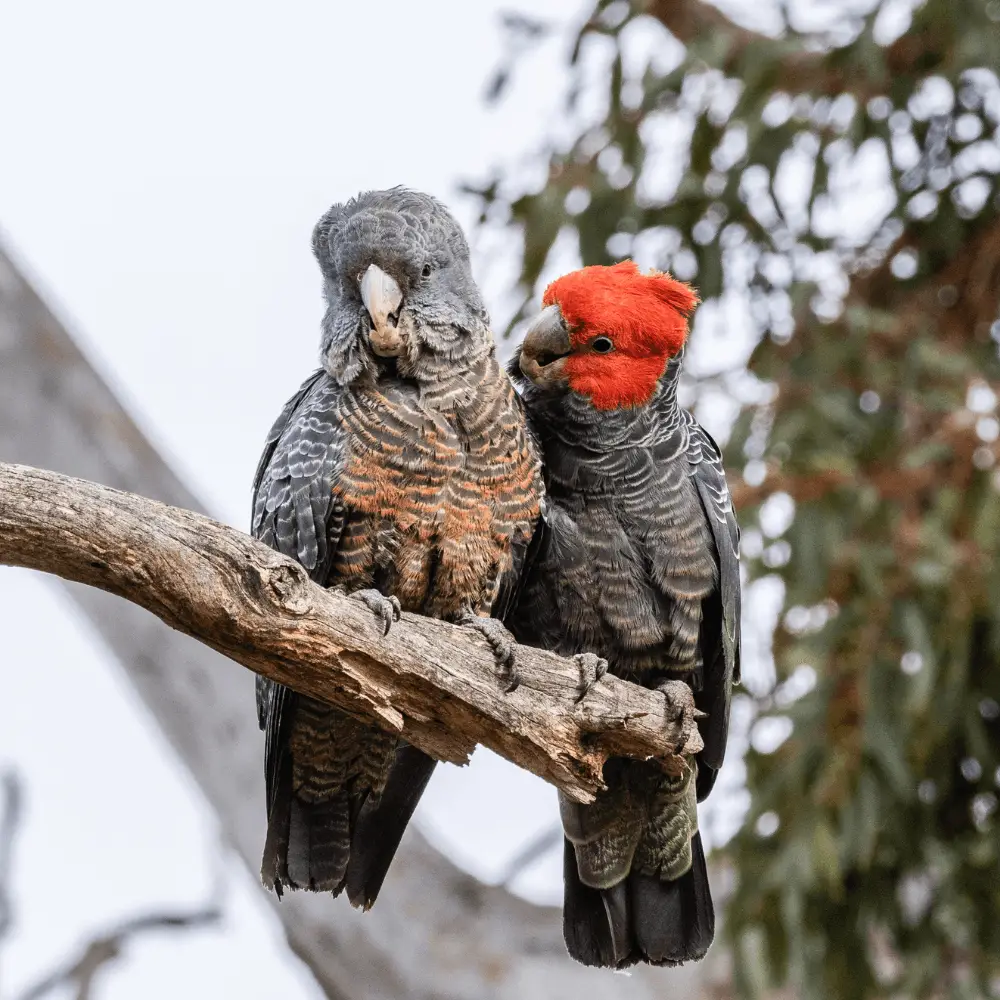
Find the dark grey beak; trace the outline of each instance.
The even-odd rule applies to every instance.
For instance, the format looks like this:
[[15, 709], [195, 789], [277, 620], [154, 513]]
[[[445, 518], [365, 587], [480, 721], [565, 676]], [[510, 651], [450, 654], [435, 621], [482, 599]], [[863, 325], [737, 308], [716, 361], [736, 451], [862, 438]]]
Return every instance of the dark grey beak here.
[[550, 305], [543, 310], [530, 325], [522, 342], [519, 365], [522, 373], [534, 383], [540, 385], [551, 384], [565, 379], [565, 362], [572, 349], [567, 328], [558, 305]]

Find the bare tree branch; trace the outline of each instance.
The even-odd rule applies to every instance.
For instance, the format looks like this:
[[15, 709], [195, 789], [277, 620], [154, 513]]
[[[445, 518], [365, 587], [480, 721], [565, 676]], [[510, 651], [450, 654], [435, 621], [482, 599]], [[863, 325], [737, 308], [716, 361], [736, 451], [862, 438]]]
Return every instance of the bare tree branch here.
[[608, 675], [579, 701], [579, 669], [573, 661], [523, 646], [518, 651], [519, 688], [505, 695], [488, 645], [470, 630], [408, 614], [386, 635], [361, 603], [316, 586], [300, 565], [244, 534], [201, 515], [57, 473], [0, 463], [0, 563], [40, 570], [106, 590], [141, 605], [166, 622], [255, 671], [394, 732], [438, 759], [463, 764], [480, 742], [583, 802], [591, 801], [602, 786], [603, 765], [609, 756], [659, 757], [676, 766], [674, 750], [695, 754], [703, 746], [694, 721], [691, 691], [677, 683], [667, 696]]
[[76, 1000], [91, 1000], [95, 981], [99, 973], [121, 956], [125, 948], [135, 936], [152, 931], [166, 930], [173, 931], [198, 929], [218, 922], [221, 918], [221, 910], [212, 905], [189, 913], [165, 913], [145, 915], [126, 921], [111, 931], [94, 938], [83, 950], [78, 958], [58, 968], [21, 994], [19, 1000], [36, 1000], [64, 986], [72, 986]]

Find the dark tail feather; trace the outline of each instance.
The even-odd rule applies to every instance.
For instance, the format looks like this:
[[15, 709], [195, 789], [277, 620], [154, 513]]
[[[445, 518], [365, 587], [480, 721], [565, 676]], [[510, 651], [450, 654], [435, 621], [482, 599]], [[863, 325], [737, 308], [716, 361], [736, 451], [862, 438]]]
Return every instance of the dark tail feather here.
[[284, 767], [277, 778], [271, 799], [260, 874], [262, 882], [266, 888], [272, 889], [280, 898], [288, 878], [286, 858], [288, 849], [289, 827], [291, 804], [291, 779], [289, 758], [287, 776]]
[[294, 795], [291, 754], [284, 752], [276, 770], [261, 869], [262, 882], [281, 896], [284, 888], [339, 892], [342, 887], [349, 854], [349, 802], [346, 793], [332, 800], [309, 803]]
[[673, 882], [634, 872], [622, 883], [610, 889], [598, 890], [583, 885], [579, 878], [574, 849], [567, 840], [564, 850], [564, 937], [570, 956], [584, 965], [619, 968], [642, 962], [657, 965], [675, 965], [703, 958], [714, 938], [715, 922], [706, 864], [700, 836], [697, 832], [692, 841], [692, 867], [684, 876]]
[[696, 796], [699, 803], [705, 800], [712, 790], [719, 772], [719, 770], [699, 761], [696, 779]]
[[564, 843], [564, 939], [570, 956], [586, 966], [616, 967], [615, 943], [612, 938], [612, 925], [621, 939], [623, 931], [627, 943], [627, 919], [622, 919], [613, 924], [609, 917], [609, 911], [604, 902], [602, 891], [585, 886], [579, 879], [575, 850], [567, 839]]
[[286, 862], [289, 885], [317, 891], [338, 893], [342, 888], [349, 856], [349, 797], [344, 793], [331, 800], [318, 803], [308, 803], [293, 797], [289, 817], [289, 835]]
[[291, 758], [287, 753], [277, 775], [260, 873], [264, 884], [280, 896], [284, 888], [339, 893], [346, 887], [351, 903], [368, 909], [374, 903], [410, 818], [437, 762], [407, 744], [399, 749], [384, 791], [377, 804], [365, 803], [352, 823], [350, 796], [346, 790], [331, 800], [309, 803], [295, 796], [292, 789]]
[[292, 756], [286, 751], [277, 754], [277, 761], [273, 770], [268, 776], [268, 809], [267, 830], [261, 866], [261, 878], [265, 887], [272, 889], [280, 898], [285, 886], [294, 887], [289, 885], [287, 861], [292, 803]]
[[366, 803], [359, 815], [351, 843], [346, 884], [348, 898], [353, 905], [367, 910], [374, 904], [406, 828], [436, 765], [436, 761], [410, 745], [404, 743], [397, 751], [385, 788], [376, 804]]
[[692, 839], [692, 867], [684, 876], [674, 881], [662, 881], [655, 877], [632, 872], [628, 879], [634, 938], [638, 953], [635, 959], [658, 965], [674, 965], [703, 958], [714, 938], [715, 918], [709, 885], [707, 867], [699, 832]]

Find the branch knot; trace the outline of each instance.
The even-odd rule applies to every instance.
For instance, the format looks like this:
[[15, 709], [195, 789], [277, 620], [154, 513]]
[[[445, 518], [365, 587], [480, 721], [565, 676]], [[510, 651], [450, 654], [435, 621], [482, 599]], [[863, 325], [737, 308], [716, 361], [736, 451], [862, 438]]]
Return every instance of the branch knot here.
[[288, 561], [283, 561], [265, 571], [265, 580], [283, 610], [293, 615], [300, 617], [312, 611], [313, 603], [309, 594], [310, 581], [305, 569], [299, 565]]

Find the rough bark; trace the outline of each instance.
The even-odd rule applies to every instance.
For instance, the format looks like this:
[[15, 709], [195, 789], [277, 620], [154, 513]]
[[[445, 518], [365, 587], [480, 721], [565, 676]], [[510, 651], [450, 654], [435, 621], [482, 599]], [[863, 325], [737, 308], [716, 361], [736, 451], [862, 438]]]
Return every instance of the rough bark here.
[[252, 670], [393, 732], [439, 760], [464, 765], [479, 742], [561, 789], [577, 801], [590, 802], [603, 786], [602, 769], [609, 756], [658, 757], [673, 764], [675, 749], [686, 755], [702, 750], [690, 688], [679, 682], [665, 695], [607, 675], [580, 700], [580, 669], [573, 661], [522, 645], [517, 652], [518, 689], [506, 694], [488, 644], [470, 630], [408, 613], [384, 636], [382, 625], [362, 603], [313, 584], [301, 566], [243, 533], [204, 516], [54, 472], [0, 463], [0, 563], [38, 570], [106, 590], [142, 606], [169, 625], [196, 638]]
[[[600, 973], [573, 964], [565, 954], [558, 910], [534, 906], [461, 872], [427, 844], [411, 826], [395, 860], [376, 907], [366, 916], [325, 896], [291, 893], [275, 908], [293, 951], [306, 963], [327, 996], [341, 1000], [439, 1000], [519, 1000], [536, 997], [559, 1000], [598, 995], [604, 1000], [654, 1000], [671, 994], [693, 999], [719, 995], [710, 983], [726, 981], [725, 953], [715, 948], [705, 963], [676, 970], [636, 969], [630, 977]], [[201, 505], [158, 454], [59, 322], [0, 249], [0, 460], [44, 466], [146, 495], [184, 509], [201, 510]], [[142, 608], [90, 587], [67, 583], [66, 589], [114, 655], [218, 817], [221, 828], [256, 880], [264, 831], [262, 744], [253, 707], [252, 674], [205, 646], [166, 626]]]

